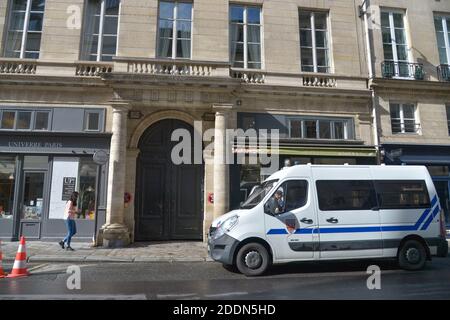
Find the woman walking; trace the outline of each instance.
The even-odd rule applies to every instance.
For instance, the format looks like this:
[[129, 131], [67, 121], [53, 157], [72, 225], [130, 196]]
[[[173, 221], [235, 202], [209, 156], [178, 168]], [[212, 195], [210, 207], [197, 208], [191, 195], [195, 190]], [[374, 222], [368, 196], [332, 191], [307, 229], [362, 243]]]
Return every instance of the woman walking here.
[[77, 211], [77, 206], [78, 192], [72, 192], [69, 202], [68, 200], [64, 211], [64, 217], [66, 225], [68, 231], [67, 235], [63, 240], [58, 243], [64, 249], [67, 244], [66, 250], [74, 251], [74, 249], [70, 246], [72, 237], [76, 234], [76, 230], [75, 215]]

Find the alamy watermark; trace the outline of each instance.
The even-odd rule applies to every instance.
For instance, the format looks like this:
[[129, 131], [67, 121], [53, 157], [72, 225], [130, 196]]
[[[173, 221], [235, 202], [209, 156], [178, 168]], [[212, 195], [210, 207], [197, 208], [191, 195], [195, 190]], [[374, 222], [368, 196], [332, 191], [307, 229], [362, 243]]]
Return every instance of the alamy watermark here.
[[173, 163], [177, 165], [184, 164], [224, 164], [228, 165], [237, 164], [260, 164], [267, 173], [273, 173], [279, 169], [279, 129], [270, 130], [262, 129], [257, 130], [252, 128], [244, 131], [243, 129], [231, 129], [219, 130], [212, 128], [208, 129], [203, 132], [203, 125], [202, 121], [194, 121], [194, 137], [188, 129], [183, 128], [179, 128], [173, 131], [171, 137], [171, 141], [178, 142], [172, 149], [171, 154], [171, 159]]
[[371, 290], [381, 290], [381, 270], [379, 266], [375, 265], [370, 265], [367, 269], [366, 273], [370, 275], [367, 280], [366, 283], [368, 289]]
[[68, 278], [66, 282], [66, 286], [68, 290], [81, 290], [81, 270], [79, 266], [76, 265], [72, 265], [67, 268], [66, 273], [70, 275]]

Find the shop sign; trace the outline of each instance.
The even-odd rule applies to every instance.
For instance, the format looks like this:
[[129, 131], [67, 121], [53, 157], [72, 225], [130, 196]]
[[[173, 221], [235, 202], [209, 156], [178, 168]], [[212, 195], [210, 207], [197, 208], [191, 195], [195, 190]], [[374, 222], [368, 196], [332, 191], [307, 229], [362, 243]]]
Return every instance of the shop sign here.
[[76, 178], [74, 177], [64, 177], [63, 180], [62, 201], [69, 201], [72, 194], [75, 190], [76, 184]]
[[99, 165], [105, 165], [108, 161], [108, 155], [105, 151], [101, 150], [97, 150], [93, 155], [93, 161]]

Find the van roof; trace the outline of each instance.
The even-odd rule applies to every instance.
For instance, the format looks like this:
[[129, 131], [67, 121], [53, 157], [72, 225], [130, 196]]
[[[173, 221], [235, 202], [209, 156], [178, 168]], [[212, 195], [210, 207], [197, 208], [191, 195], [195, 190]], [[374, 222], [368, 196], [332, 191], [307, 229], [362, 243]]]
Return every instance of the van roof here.
[[[276, 179], [278, 180], [287, 177], [302, 176], [306, 177], [311, 176], [313, 172], [318, 171], [318, 172], [331, 170], [336, 173], [336, 170], [341, 170], [343, 171], [359, 169], [368, 169], [373, 174], [375, 179], [379, 174], [381, 179], [387, 179], [382, 177], [387, 176], [391, 179], [423, 179], [429, 175], [428, 171], [425, 166], [415, 166], [393, 165], [385, 166], [387, 165], [316, 165], [308, 164], [306, 165], [296, 165], [289, 167], [285, 167], [269, 176], [265, 181]], [[346, 177], [350, 179], [358, 178], [358, 176], [353, 177], [346, 172]]]

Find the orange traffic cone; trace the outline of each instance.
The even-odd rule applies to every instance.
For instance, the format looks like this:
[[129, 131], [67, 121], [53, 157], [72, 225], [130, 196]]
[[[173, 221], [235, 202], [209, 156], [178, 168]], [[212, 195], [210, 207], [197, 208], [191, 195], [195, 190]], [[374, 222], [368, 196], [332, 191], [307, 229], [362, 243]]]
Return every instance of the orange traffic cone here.
[[6, 277], [6, 274], [3, 269], [2, 264], [2, 255], [1, 244], [1, 240], [0, 242], [0, 278], [2, 278]]
[[11, 272], [7, 277], [10, 278], [24, 277], [29, 275], [26, 265], [26, 253], [25, 238], [22, 236], [20, 240], [19, 248], [18, 249], [12, 271]]

